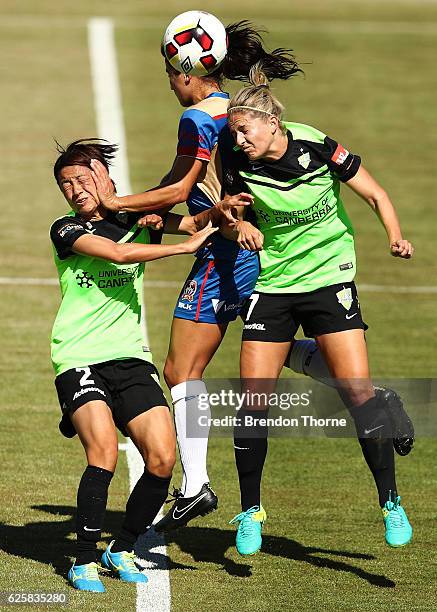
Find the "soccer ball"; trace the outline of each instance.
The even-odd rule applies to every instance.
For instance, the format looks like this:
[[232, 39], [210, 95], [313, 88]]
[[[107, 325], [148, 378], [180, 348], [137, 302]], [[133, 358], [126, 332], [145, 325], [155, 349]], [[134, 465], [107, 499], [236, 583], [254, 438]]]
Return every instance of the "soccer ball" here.
[[163, 39], [163, 47], [166, 59], [176, 71], [195, 76], [205, 76], [214, 71], [224, 59], [227, 51], [227, 35], [224, 25], [213, 15], [203, 11], [194, 10], [185, 12], [175, 17], [166, 29]]

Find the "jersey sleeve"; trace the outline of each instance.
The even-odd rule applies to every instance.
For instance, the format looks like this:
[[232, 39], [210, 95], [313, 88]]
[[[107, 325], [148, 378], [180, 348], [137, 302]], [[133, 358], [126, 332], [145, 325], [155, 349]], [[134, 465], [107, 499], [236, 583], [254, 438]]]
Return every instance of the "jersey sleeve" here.
[[218, 141], [218, 148], [222, 169], [222, 197], [226, 194], [235, 195], [241, 192], [249, 192], [247, 184], [239, 174], [239, 170], [244, 159], [243, 154], [235, 146], [235, 142], [231, 135], [227, 125], [220, 133]]
[[73, 254], [72, 247], [75, 241], [81, 236], [87, 234], [86, 230], [81, 223], [72, 217], [65, 217], [55, 221], [51, 227], [50, 232], [50, 236], [56, 250], [60, 259], [65, 259]]
[[355, 176], [361, 164], [361, 160], [360, 156], [351, 153], [340, 144], [327, 136], [325, 136], [322, 154], [329, 168], [338, 178], [341, 182], [346, 182]]
[[186, 156], [206, 161], [210, 160], [212, 151], [217, 142], [217, 129], [213, 118], [202, 110], [190, 109], [183, 113], [179, 123], [177, 153], [178, 156]]

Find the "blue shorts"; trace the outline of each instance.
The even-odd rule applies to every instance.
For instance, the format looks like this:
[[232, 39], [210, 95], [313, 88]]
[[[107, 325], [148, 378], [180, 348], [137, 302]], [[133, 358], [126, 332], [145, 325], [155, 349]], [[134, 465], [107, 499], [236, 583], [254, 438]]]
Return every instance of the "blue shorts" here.
[[174, 317], [198, 322], [211, 323], [225, 323], [235, 320], [239, 315], [246, 301], [253, 292], [259, 273], [259, 260], [258, 253], [246, 251], [241, 251], [236, 259], [199, 259], [194, 265], [179, 296], [174, 312]]

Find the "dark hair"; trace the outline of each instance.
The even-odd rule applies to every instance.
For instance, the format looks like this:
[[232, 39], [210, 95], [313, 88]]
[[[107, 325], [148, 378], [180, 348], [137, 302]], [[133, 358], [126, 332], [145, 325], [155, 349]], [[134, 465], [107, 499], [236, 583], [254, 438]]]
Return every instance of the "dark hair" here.
[[[279, 79], [286, 80], [298, 73], [303, 73], [294, 56], [291, 49], [279, 48], [269, 52], [264, 49], [261, 33], [266, 31], [254, 27], [252, 23], [247, 20], [243, 20], [226, 26], [228, 45], [227, 53], [224, 59], [217, 69], [210, 74], [200, 78], [216, 82], [221, 86], [225, 79], [249, 82], [249, 73], [253, 65], [262, 62], [263, 70], [268, 80]], [[165, 57], [164, 48], [161, 44], [161, 54]], [[167, 62], [171, 69], [176, 70]]]
[[90, 167], [91, 160], [95, 159], [99, 161], [109, 170], [109, 166], [114, 158], [115, 154], [118, 149], [118, 145], [108, 143], [106, 140], [97, 138], [90, 138], [77, 140], [71, 143], [65, 148], [56, 141], [56, 151], [60, 154], [55, 163], [53, 169], [56, 182], [62, 168], [75, 165]]
[[278, 79], [287, 80], [298, 72], [302, 72], [293, 54], [292, 49], [278, 48], [269, 53], [264, 48], [261, 33], [266, 30], [256, 29], [250, 21], [244, 20], [226, 26], [226, 30], [228, 38], [228, 49], [226, 57], [215, 72], [208, 76], [214, 76], [220, 81], [224, 79], [237, 80], [248, 82], [251, 67], [262, 61], [263, 70], [268, 80]]

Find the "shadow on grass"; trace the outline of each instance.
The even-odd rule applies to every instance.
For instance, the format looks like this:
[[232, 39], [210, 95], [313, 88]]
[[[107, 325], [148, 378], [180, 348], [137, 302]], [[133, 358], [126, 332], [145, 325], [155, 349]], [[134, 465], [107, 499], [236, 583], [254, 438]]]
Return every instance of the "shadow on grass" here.
[[[57, 574], [65, 576], [75, 552], [74, 520], [75, 508], [71, 506], [38, 505], [31, 508], [43, 512], [60, 517], [68, 517], [64, 520], [31, 522], [23, 526], [14, 526], [0, 523], [0, 548], [10, 554], [38, 561], [52, 566]], [[335, 550], [304, 546], [295, 540], [282, 537], [264, 535], [262, 553], [336, 571], [347, 572], [373, 585], [386, 588], [395, 588], [395, 583], [385, 576], [369, 572], [358, 566], [349, 564], [347, 559], [370, 561], [376, 558], [370, 555], [340, 550]], [[233, 530], [212, 528], [186, 527], [177, 532], [170, 533], [167, 539], [168, 543], [174, 542], [182, 551], [190, 555], [197, 562], [213, 563], [222, 567], [224, 571], [230, 575], [240, 577], [251, 577], [252, 567], [247, 563], [237, 563], [226, 556], [227, 550], [234, 548], [235, 534]], [[146, 565], [150, 570], [163, 568], [174, 569], [197, 570], [197, 566], [175, 563], [156, 548], [161, 542], [152, 529], [149, 533], [139, 539], [136, 548], [137, 555], [146, 561]], [[117, 533], [123, 520], [123, 512], [107, 510], [102, 541], [108, 543], [112, 537], [104, 535]]]
[[[21, 526], [16, 526], [0, 523], [0, 549], [7, 553], [21, 557], [38, 561], [52, 566], [57, 574], [65, 577], [76, 553], [75, 520], [76, 508], [71, 506], [45, 505], [31, 506], [32, 510], [42, 511], [60, 517], [68, 517], [64, 520], [31, 522]], [[114, 535], [104, 535], [118, 533], [124, 517], [124, 512], [107, 510], [103, 532], [102, 542], [109, 544]], [[196, 568], [171, 562], [163, 555], [155, 555], [153, 559], [153, 565], [160, 567], [163, 562], [167, 568], [194, 569]]]
[[[325, 549], [316, 547], [307, 547], [294, 540], [282, 537], [263, 535], [262, 553], [309, 564], [318, 567], [338, 571], [351, 573], [373, 585], [386, 588], [392, 588], [396, 586], [394, 582], [385, 576], [371, 573], [358, 566], [350, 564], [343, 560], [327, 558], [327, 556], [343, 557], [343, 558], [369, 561], [375, 560], [375, 556], [340, 550]], [[236, 576], [247, 577], [251, 576], [251, 566], [246, 564], [238, 564], [225, 556], [227, 551], [235, 545], [235, 531], [212, 528], [186, 527], [177, 532], [169, 534], [168, 542], [175, 542], [181, 550], [191, 555], [195, 561], [221, 564], [226, 572]], [[328, 555], [322, 557], [318, 555]]]

